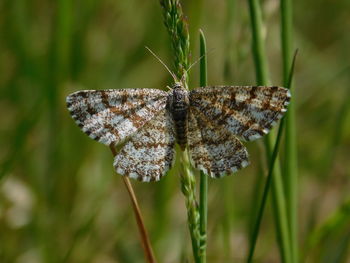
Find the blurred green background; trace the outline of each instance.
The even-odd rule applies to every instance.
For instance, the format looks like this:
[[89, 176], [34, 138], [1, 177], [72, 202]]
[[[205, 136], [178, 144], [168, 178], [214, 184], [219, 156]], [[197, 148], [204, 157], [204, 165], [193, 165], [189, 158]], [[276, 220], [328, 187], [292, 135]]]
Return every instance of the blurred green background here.
[[[0, 232], [0, 262], [32, 263], [41, 262], [88, 262], [101, 263], [124, 262], [143, 262], [143, 254], [129, 199], [121, 178], [115, 175], [112, 165], [113, 159], [109, 149], [84, 135], [70, 117], [65, 105], [65, 97], [72, 92], [83, 89], [136, 88], [164, 88], [172, 82], [171, 76], [143, 46], [148, 46], [172, 67], [170, 42], [164, 26], [159, 1], [83, 0], [31, 0], [0, 0], [0, 7]], [[294, 2], [294, 47], [299, 49], [294, 82], [295, 91], [293, 97], [297, 110], [298, 157], [299, 167], [299, 243], [302, 262], [350, 262], [350, 167], [349, 163], [350, 153], [350, 1], [311, 0]], [[183, 8], [190, 26], [192, 61], [198, 58], [198, 30], [203, 28], [208, 44], [208, 84], [213, 84], [255, 85], [255, 74], [251, 48], [251, 31], [247, 1], [183, 1]], [[246, 256], [252, 221], [256, 213], [256, 202], [260, 199], [264, 176], [261, 172], [261, 141], [246, 144], [250, 153], [251, 165], [234, 176], [209, 181], [209, 207], [208, 262], [243, 262]], [[186, 210], [180, 188], [180, 180], [176, 168], [158, 183], [140, 183], [132, 180], [159, 263], [160, 262], [191, 262], [191, 247], [186, 220]], [[279, 0], [264, 0], [262, 4], [271, 83], [278, 86], [282, 83]], [[273, 216], [269, 205], [264, 218], [255, 256], [257, 262], [280, 262]], [[191, 87], [198, 86], [198, 65], [191, 71]]]

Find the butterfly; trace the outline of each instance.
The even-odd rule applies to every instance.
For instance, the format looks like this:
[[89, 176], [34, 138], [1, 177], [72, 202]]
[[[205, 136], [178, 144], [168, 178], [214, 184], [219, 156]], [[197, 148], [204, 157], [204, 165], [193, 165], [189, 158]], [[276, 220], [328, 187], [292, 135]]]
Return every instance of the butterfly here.
[[128, 89], [86, 90], [78, 91], [68, 96], [66, 100], [68, 109], [72, 117], [81, 129], [91, 138], [109, 146], [126, 142], [114, 159], [114, 167], [117, 173], [146, 182], [160, 180], [173, 165], [175, 157], [175, 143], [179, 144], [181, 151], [187, 149], [193, 166], [210, 176], [216, 178], [231, 174], [248, 165], [248, 154], [246, 149], [239, 139], [250, 141], [254, 140], [268, 133], [272, 126], [285, 114], [291, 96], [289, 90], [282, 87], [270, 86], [212, 86], [196, 88], [190, 91], [184, 88], [184, 83], [175, 81], [174, 85], [167, 91], [155, 89]]

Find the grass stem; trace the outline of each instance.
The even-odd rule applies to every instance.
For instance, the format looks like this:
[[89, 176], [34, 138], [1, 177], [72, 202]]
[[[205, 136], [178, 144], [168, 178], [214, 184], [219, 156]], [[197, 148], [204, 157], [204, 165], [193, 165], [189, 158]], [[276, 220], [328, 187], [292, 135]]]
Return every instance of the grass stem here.
[[[161, 0], [160, 2], [163, 12], [164, 23], [170, 37], [172, 47], [174, 55], [174, 59], [175, 73], [178, 79], [182, 81], [184, 88], [188, 89], [188, 70], [190, 66], [190, 43], [189, 38], [188, 25], [183, 13], [179, 0]], [[199, 250], [201, 241], [199, 211], [195, 193], [196, 189], [196, 183], [195, 178], [191, 170], [191, 165], [188, 157], [188, 153], [186, 150], [181, 152], [181, 164], [182, 168], [181, 177], [181, 188], [185, 198], [188, 217], [188, 223], [192, 244], [193, 256], [196, 263], [200, 262], [200, 252]]]
[[252, 262], [253, 257], [256, 245], [258, 235], [263, 215], [269, 191], [271, 184], [273, 171], [278, 152], [279, 148], [280, 141], [284, 125], [284, 119], [283, 119], [280, 124], [275, 144], [271, 158], [269, 167], [269, 171], [264, 188], [263, 196], [261, 202], [259, 209], [259, 210], [252, 234], [251, 242], [251, 246], [249, 252], [247, 261], [248, 263]]
[[[156, 261], [151, 244], [142, 216], [136, 196], [131, 183], [130, 182], [128, 177], [124, 176], [122, 176], [124, 183], [129, 195], [132, 205], [135, 217], [137, 223], [141, 241], [142, 246], [144, 251], [145, 257], [148, 263], [156, 263]], [[117, 153], [113, 145], [111, 145], [110, 148], [113, 155], [115, 157]]]
[[[252, 262], [254, 252], [261, 223], [264, 211], [266, 204], [268, 194], [271, 184], [274, 167], [278, 154], [279, 147], [282, 135], [285, 122], [285, 116], [281, 121], [278, 132], [274, 148], [272, 154], [269, 166], [269, 171], [265, 185], [263, 195], [259, 209], [259, 210], [252, 234], [251, 242], [251, 246], [249, 252], [247, 261], [248, 263]], [[287, 89], [291, 87], [294, 69], [295, 61], [297, 53], [296, 52], [293, 60], [288, 79], [286, 85]]]
[[257, 83], [259, 85], [267, 85], [269, 81], [268, 78], [268, 71], [267, 60], [264, 54], [265, 46], [264, 44], [263, 31], [262, 17], [260, 5], [258, 0], [248, 0], [250, 13], [252, 33], [252, 48], [256, 73]]
[[182, 171], [181, 176], [181, 189], [185, 197], [188, 219], [188, 225], [191, 238], [194, 261], [197, 263], [200, 263], [200, 252], [199, 250], [201, 237], [200, 232], [200, 223], [199, 225], [200, 218], [197, 201], [196, 200], [195, 191], [196, 183], [195, 178], [190, 168], [189, 163], [188, 154], [187, 150], [181, 152]]
[[[297, 213], [298, 193], [297, 189], [298, 183], [297, 158], [296, 133], [295, 114], [294, 103], [295, 105], [295, 99], [293, 99], [290, 104], [286, 117], [285, 152], [285, 156], [284, 177], [286, 193], [287, 213], [289, 224], [289, 228], [291, 243], [292, 262], [298, 262], [298, 234]], [[288, 81], [292, 56], [292, 0], [280, 0], [281, 18], [281, 35], [282, 51], [283, 73], [284, 85], [288, 86]], [[289, 87], [291, 90], [292, 86]]]
[[[208, 181], [208, 176], [201, 171], [200, 174], [200, 200], [199, 204], [200, 220], [200, 237], [201, 235], [200, 244], [200, 257], [201, 263], [206, 263], [206, 257], [207, 235], [207, 203]], [[201, 56], [200, 64], [200, 87], [207, 86], [207, 65], [206, 46], [206, 42], [204, 34], [202, 30], [200, 30], [200, 58]]]
[[[290, 237], [287, 218], [286, 204], [283, 185], [279, 163], [278, 156], [272, 172], [272, 202], [275, 216], [277, 231], [277, 236], [280, 249], [281, 261], [287, 263], [291, 263], [291, 252]], [[263, 24], [260, 4], [258, 0], [248, 0], [250, 12], [252, 35], [252, 47], [256, 71], [257, 85], [269, 85], [268, 76], [267, 59], [265, 53], [264, 55], [265, 49], [263, 35]], [[265, 145], [268, 162], [271, 162], [273, 152], [272, 151], [273, 146], [272, 144], [271, 133], [265, 137]]]

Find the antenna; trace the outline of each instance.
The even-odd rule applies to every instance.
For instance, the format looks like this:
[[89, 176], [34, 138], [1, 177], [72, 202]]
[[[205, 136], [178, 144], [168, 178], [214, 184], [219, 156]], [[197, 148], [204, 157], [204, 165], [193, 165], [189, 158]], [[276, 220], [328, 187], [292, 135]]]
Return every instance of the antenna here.
[[144, 47], [161, 63], [167, 70], [173, 78], [175, 82], [177, 82], [177, 78], [175, 74], [171, 71], [170, 70], [164, 62], [149, 48], [146, 46]]
[[[187, 70], [184, 71], [186, 72], [187, 74], [194, 65], [195, 65], [204, 57], [210, 52], [211, 52], [215, 49], [212, 49], [210, 50], [201, 56], [194, 62], [191, 64]], [[184, 73], [181, 79], [181, 83], [182, 82], [185, 74]]]
[[187, 70], [188, 71], [196, 64], [204, 57], [210, 53], [214, 51], [214, 48], [210, 50], [205, 53], [201, 56], [194, 62], [191, 64]]

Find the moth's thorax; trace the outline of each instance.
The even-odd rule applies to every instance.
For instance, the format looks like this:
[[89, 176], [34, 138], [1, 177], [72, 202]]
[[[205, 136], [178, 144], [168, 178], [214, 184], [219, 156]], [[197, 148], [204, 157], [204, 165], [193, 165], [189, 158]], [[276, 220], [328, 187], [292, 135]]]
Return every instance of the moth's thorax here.
[[175, 126], [176, 139], [182, 150], [184, 150], [186, 146], [187, 142], [188, 113], [189, 105], [189, 98], [188, 91], [179, 83], [175, 83], [170, 92], [169, 100], [168, 102], [168, 106], [173, 118]]

